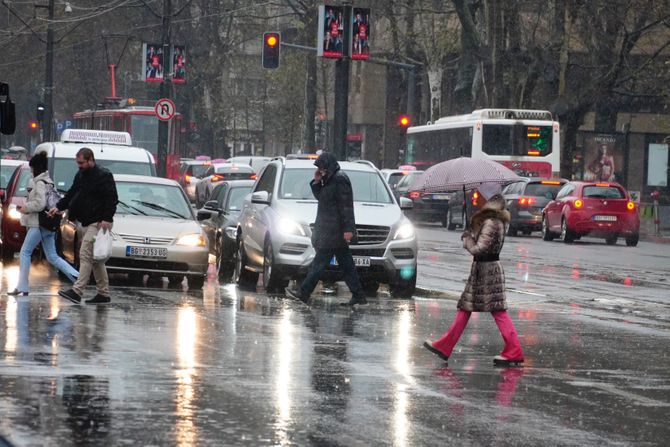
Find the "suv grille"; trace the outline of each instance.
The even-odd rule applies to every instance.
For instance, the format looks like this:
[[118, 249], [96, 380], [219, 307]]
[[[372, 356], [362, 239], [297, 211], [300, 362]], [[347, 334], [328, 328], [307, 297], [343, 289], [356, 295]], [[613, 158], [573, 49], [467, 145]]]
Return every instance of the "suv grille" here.
[[384, 243], [387, 239], [390, 231], [390, 227], [384, 226], [361, 225], [357, 225], [356, 228], [357, 228], [358, 238], [357, 245], [369, 245], [380, 244]]

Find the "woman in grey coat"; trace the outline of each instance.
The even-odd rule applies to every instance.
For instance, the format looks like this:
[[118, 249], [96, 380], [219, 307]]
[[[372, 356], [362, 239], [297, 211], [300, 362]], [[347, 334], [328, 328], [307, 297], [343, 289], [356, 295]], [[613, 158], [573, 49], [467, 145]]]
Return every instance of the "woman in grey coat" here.
[[473, 255], [471, 270], [465, 289], [457, 305], [458, 311], [455, 319], [448, 331], [435, 341], [425, 340], [424, 345], [428, 350], [447, 361], [467, 324], [472, 312], [490, 312], [494, 318], [505, 343], [502, 353], [494, 358], [494, 364], [499, 366], [522, 365], [524, 357], [514, 325], [507, 312], [504, 271], [499, 260], [499, 254], [504, 243], [505, 225], [510, 219], [509, 213], [505, 208], [505, 203], [501, 193], [501, 185], [494, 183], [483, 183], [478, 189], [483, 204], [480, 210], [473, 214], [469, 231], [465, 231], [462, 237], [464, 248]]
[[41, 242], [43, 250], [48, 261], [62, 272], [73, 282], [78, 276], [78, 272], [69, 264], [57, 254], [55, 244], [55, 232], [39, 226], [39, 213], [44, 210], [47, 204], [46, 195], [47, 186], [52, 187], [53, 183], [47, 170], [48, 162], [46, 153], [40, 152], [32, 157], [29, 163], [33, 176], [28, 182], [28, 194], [26, 202], [19, 210], [22, 214], [20, 223], [28, 229], [20, 251], [20, 264], [19, 281], [16, 289], [7, 294], [27, 296], [29, 292], [29, 276], [32, 252]]

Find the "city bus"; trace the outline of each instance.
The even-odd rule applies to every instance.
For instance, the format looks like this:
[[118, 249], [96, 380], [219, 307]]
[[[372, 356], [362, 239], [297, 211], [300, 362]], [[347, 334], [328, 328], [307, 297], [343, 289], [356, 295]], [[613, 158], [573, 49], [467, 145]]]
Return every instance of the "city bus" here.
[[404, 156], [405, 164], [412, 165], [421, 170], [443, 161], [463, 156], [475, 158], [487, 158], [499, 162], [524, 177], [542, 177], [547, 178], [560, 176], [560, 140], [559, 123], [554, 121], [550, 112], [538, 110], [504, 109], [480, 109], [468, 114], [440, 118], [436, 122], [407, 128], [407, 146]]
[[153, 107], [137, 106], [132, 106], [121, 108], [108, 108], [78, 112], [73, 115], [74, 127], [80, 129], [110, 130], [115, 131], [127, 132], [131, 135], [134, 145], [148, 150], [154, 157], [157, 164], [165, 162], [165, 167], [157, 166], [157, 172], [165, 172], [167, 178], [178, 179], [180, 164], [182, 136], [182, 115], [177, 113], [173, 119], [168, 122], [168, 135], [167, 156], [165, 161], [160, 160], [158, 156], [158, 132], [159, 122]]

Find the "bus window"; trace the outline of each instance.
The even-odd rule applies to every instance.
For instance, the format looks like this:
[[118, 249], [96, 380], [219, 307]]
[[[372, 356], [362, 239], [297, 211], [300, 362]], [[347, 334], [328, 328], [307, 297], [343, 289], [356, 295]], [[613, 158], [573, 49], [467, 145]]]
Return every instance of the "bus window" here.
[[145, 149], [155, 155], [157, 154], [158, 126], [158, 121], [155, 116], [145, 115], [132, 115], [131, 119], [132, 135], [133, 143], [134, 145]]
[[482, 151], [489, 155], [516, 156], [545, 156], [551, 154], [552, 150], [552, 126], [513, 125], [485, 124], [483, 127]]

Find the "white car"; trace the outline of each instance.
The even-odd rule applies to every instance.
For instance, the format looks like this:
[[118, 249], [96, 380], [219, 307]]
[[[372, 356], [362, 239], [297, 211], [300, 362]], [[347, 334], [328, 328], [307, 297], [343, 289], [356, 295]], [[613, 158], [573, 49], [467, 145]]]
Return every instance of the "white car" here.
[[[204, 283], [208, 266], [209, 252], [207, 236], [195, 216], [188, 200], [179, 184], [173, 180], [154, 177], [129, 175], [114, 175], [119, 199], [112, 229], [114, 238], [111, 257], [106, 264], [108, 271], [126, 273], [136, 280], [140, 280], [146, 274], [159, 277], [167, 276], [170, 282], [181, 282], [186, 274], [190, 288], [200, 288]], [[66, 214], [60, 229], [62, 253], [66, 260], [77, 267], [79, 261], [78, 255], [82, 231], [81, 225], [68, 219]]]

